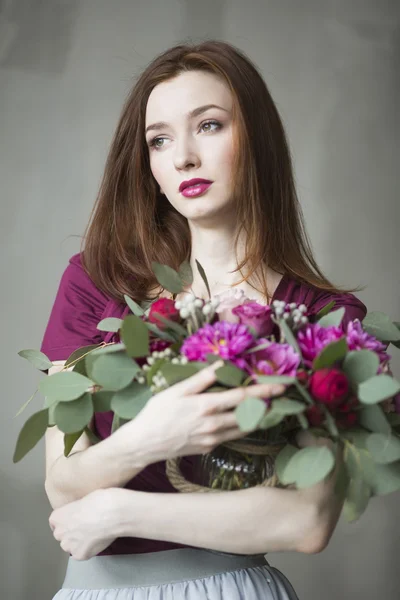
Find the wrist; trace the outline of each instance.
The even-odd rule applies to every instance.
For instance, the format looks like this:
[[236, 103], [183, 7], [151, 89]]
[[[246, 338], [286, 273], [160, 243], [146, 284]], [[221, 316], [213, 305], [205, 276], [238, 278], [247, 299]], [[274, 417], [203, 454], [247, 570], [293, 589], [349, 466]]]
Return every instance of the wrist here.
[[141, 519], [141, 500], [145, 495], [141, 492], [119, 488], [110, 488], [107, 492], [109, 493], [107, 499], [108, 512], [107, 519], [109, 526], [110, 534], [116, 537], [138, 537], [137, 529], [134, 524]]

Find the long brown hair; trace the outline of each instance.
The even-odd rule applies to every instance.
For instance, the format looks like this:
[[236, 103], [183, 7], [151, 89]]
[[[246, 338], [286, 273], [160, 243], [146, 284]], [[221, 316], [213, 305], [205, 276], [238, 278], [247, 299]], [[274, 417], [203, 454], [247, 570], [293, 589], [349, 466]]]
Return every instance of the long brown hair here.
[[229, 87], [233, 97], [233, 113], [235, 156], [232, 170], [238, 219], [238, 227], [235, 246], [241, 232], [245, 233], [246, 242], [245, 255], [237, 270], [246, 269], [247, 273], [240, 282], [247, 281], [254, 275], [261, 279], [261, 291], [269, 303], [271, 299], [262, 267], [267, 265], [276, 271], [326, 291], [340, 293], [359, 291], [335, 287], [322, 273], [314, 258], [295, 187], [291, 155], [282, 122], [274, 102], [262, 77], [255, 66], [240, 50], [223, 41], [206, 41], [199, 44], [182, 44], [167, 50], [153, 60], [141, 75], [126, 99], [109, 152], [98, 196], [83, 238], [81, 259], [85, 269], [97, 287], [116, 300], [122, 300], [125, 293], [139, 302], [151, 298], [150, 291], [159, 287], [151, 268], [151, 262], [156, 261], [178, 269], [181, 263], [190, 258], [191, 246], [190, 232], [187, 220], [161, 195], [151, 172], [145, 136], [145, 115], [148, 98], [156, 85], [187, 71], [199, 70], [215, 74], [223, 79]]

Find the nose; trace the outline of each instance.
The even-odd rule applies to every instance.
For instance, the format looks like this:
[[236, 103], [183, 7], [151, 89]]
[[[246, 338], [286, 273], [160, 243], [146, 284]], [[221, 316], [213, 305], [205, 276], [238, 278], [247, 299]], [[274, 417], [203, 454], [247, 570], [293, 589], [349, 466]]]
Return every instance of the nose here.
[[197, 167], [201, 165], [201, 160], [197, 149], [193, 140], [190, 139], [190, 136], [186, 136], [178, 141], [177, 142], [173, 160], [175, 168], [179, 170], [186, 170], [189, 168]]

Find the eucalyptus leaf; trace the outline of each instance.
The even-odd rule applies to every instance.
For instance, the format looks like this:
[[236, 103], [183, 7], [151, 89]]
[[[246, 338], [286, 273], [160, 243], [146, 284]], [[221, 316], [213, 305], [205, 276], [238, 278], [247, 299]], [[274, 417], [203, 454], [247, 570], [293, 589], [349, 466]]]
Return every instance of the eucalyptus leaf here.
[[347, 490], [347, 493], [343, 508], [343, 512], [345, 519], [349, 522], [354, 522], [365, 512], [371, 496], [371, 487], [360, 477], [350, 480]]
[[287, 465], [292, 458], [299, 450], [294, 446], [288, 443], [279, 453], [275, 461], [275, 471], [277, 476], [279, 480], [282, 484], [287, 485], [295, 482], [293, 481], [287, 481], [285, 478], [285, 470]]
[[[346, 443], [344, 449], [343, 457], [349, 475], [351, 479], [356, 479], [360, 477], [368, 484], [374, 477], [375, 469], [375, 464], [371, 455], [367, 449], [350, 443], [351, 444]], [[368, 438], [368, 433], [365, 437], [365, 442]]]
[[180, 293], [183, 289], [183, 285], [180, 277], [178, 273], [173, 269], [167, 265], [164, 265], [157, 262], [151, 262], [152, 268], [158, 282], [161, 286], [173, 294]]
[[82, 430], [85, 426], [89, 424], [94, 414], [92, 398], [90, 393], [85, 393], [79, 398], [73, 401], [67, 402], [58, 402], [55, 408], [54, 414], [55, 422], [58, 428], [65, 433], [74, 433]]
[[53, 365], [53, 364], [50, 360], [45, 354], [38, 350], [32, 349], [25, 349], [18, 352], [18, 355], [27, 360], [36, 368], [43, 371], [50, 369]]
[[94, 412], [107, 412], [111, 411], [111, 401], [113, 396], [115, 392], [109, 391], [100, 390], [92, 395], [92, 400], [93, 404]]
[[279, 319], [278, 324], [283, 334], [286, 341], [289, 345], [293, 347], [297, 354], [301, 357], [302, 355], [299, 346], [295, 337], [293, 333], [288, 325], [284, 319]]
[[126, 354], [122, 353], [115, 353], [98, 356], [90, 366], [90, 375], [97, 384], [109, 391], [116, 391], [126, 387], [140, 370], [136, 362]]
[[309, 425], [307, 419], [304, 414], [300, 413], [301, 414], [297, 414], [296, 417], [297, 418], [302, 429], [305, 430], [309, 429]]
[[280, 423], [285, 419], [285, 415], [281, 413], [275, 411], [270, 407], [266, 413], [260, 421], [258, 427], [259, 429], [264, 430], [270, 429], [274, 427]]
[[396, 342], [400, 341], [400, 331], [394, 322], [393, 323], [388, 315], [379, 311], [372, 311], [374, 312], [369, 312], [363, 320], [362, 326], [365, 331], [379, 340], [389, 342]]
[[291, 481], [295, 483], [297, 488], [301, 489], [309, 487], [323, 480], [333, 470], [335, 463], [335, 459], [331, 450], [327, 446], [320, 447], [310, 446], [300, 450], [290, 459], [284, 471], [284, 476], [287, 481]]
[[239, 387], [246, 377], [246, 373], [234, 365], [232, 364], [225, 364], [216, 370], [215, 373], [218, 382], [223, 384], [229, 387]]
[[130, 309], [133, 314], [139, 317], [141, 317], [145, 314], [145, 310], [137, 303], [135, 301], [125, 294], [124, 297], [126, 303]]
[[48, 423], [48, 409], [44, 409], [35, 413], [26, 421], [21, 430], [18, 437], [13, 457], [13, 463], [19, 462], [38, 442], [44, 435], [47, 429]]
[[375, 464], [375, 469], [373, 474], [367, 482], [371, 487], [373, 496], [385, 495], [400, 490], [400, 461], [399, 461], [388, 464]]
[[325, 423], [329, 432], [332, 436], [332, 437], [337, 438], [339, 435], [335, 420], [329, 411], [326, 406], [320, 404], [324, 412], [325, 418]]
[[168, 328], [175, 332], [180, 336], [186, 337], [188, 332], [187, 332], [186, 328], [181, 325], [178, 323], [170, 319], [165, 318], [164, 316], [159, 313], [155, 312], [151, 313], [156, 319], [160, 321]]
[[104, 354], [108, 354], [116, 352], [120, 352], [125, 350], [125, 344], [123, 343], [113, 343], [111, 344], [103, 345], [103, 346], [93, 351], [92, 356], [95, 357]]
[[348, 488], [350, 482], [350, 478], [348, 474], [346, 466], [344, 462], [341, 462], [338, 467], [337, 476], [334, 489], [335, 494], [343, 501], [346, 497]]
[[197, 259], [195, 259], [196, 265], [200, 275], [205, 285], [209, 295], [209, 299], [211, 299], [211, 293], [206, 274], [204, 269]]
[[305, 404], [285, 397], [281, 397], [272, 401], [272, 407], [274, 411], [279, 414], [286, 415], [295, 415], [303, 412], [306, 408]]
[[388, 436], [378, 433], [372, 433], [367, 439], [367, 447], [376, 462], [382, 464], [388, 464], [400, 460], [400, 438], [393, 434]]
[[115, 432], [121, 425], [121, 421], [122, 421], [118, 414], [114, 413], [113, 418], [111, 429], [111, 434]]
[[359, 420], [361, 425], [366, 429], [372, 432], [378, 433], [389, 434], [391, 429], [390, 423], [388, 421], [389, 414], [387, 415], [384, 413], [381, 406], [377, 404], [371, 405], [363, 405], [361, 410], [359, 412]]
[[141, 357], [149, 355], [149, 331], [144, 322], [138, 317], [134, 315], [129, 315], [124, 320], [121, 329], [121, 338], [124, 343], [126, 348], [126, 352], [129, 357]]
[[257, 377], [257, 381], [258, 383], [273, 384], [282, 384], [286, 385], [295, 384], [297, 378], [283, 375], [258, 375]]
[[92, 445], [95, 445], [101, 441], [101, 440], [92, 430], [89, 426], [86, 426], [84, 430]]
[[130, 420], [136, 417], [138, 413], [142, 410], [152, 396], [152, 392], [148, 386], [140, 384], [134, 380], [128, 387], [117, 392], [113, 397], [111, 403], [111, 409], [121, 418]]
[[97, 344], [95, 345], [90, 345], [79, 348], [70, 354], [64, 366], [68, 368], [74, 365], [72, 364], [79, 361], [87, 354], [96, 350], [102, 346], [102, 344]]
[[250, 354], [264, 349], [270, 346], [271, 342], [269, 341], [265, 342], [264, 342], [256, 346], [252, 347], [244, 352], [243, 354]]
[[334, 301], [330, 301], [316, 314], [316, 319], [317, 321], [330, 312], [335, 305], [337, 303]]
[[342, 369], [352, 384], [357, 385], [376, 375], [379, 367], [379, 357], [375, 352], [365, 349], [354, 351], [348, 352], [343, 362]]
[[169, 386], [171, 386], [178, 382], [186, 379], [198, 372], [199, 368], [191, 363], [183, 364], [174, 364], [169, 362], [165, 362], [160, 368], [161, 373], [165, 378]]
[[313, 399], [306, 388], [296, 379], [295, 378], [294, 383], [295, 387], [298, 392], [305, 400], [309, 405], [314, 405], [314, 401]]
[[242, 431], [250, 431], [255, 429], [260, 422], [266, 411], [266, 405], [261, 399], [248, 397], [238, 405], [234, 411], [239, 428]]
[[345, 309], [346, 308], [342, 307], [338, 309], [329, 313], [322, 317], [318, 321], [318, 325], [325, 327], [339, 327], [343, 319], [345, 313]]
[[36, 394], [38, 390], [36, 390], [32, 395], [21, 407], [18, 411], [14, 417], [15, 418], [20, 415], [23, 411], [28, 405], [34, 397]]
[[364, 404], [374, 404], [393, 397], [400, 391], [400, 384], [397, 380], [386, 374], [380, 374], [382, 375], [377, 375], [361, 383], [358, 389], [358, 396], [360, 401]]
[[178, 273], [183, 284], [187, 286], [191, 286], [193, 282], [193, 273], [192, 268], [189, 262], [185, 261], [180, 265]]
[[81, 436], [84, 431], [84, 427], [82, 430], [72, 433], [66, 433], [64, 436], [64, 457], [68, 457], [75, 444]]
[[100, 321], [97, 326], [97, 329], [108, 332], [118, 332], [121, 327], [122, 323], [122, 319], [117, 318], [113, 317], [109, 317]]
[[175, 342], [176, 340], [174, 336], [169, 333], [170, 332], [163, 331], [153, 323], [146, 321], [145, 323], [147, 328], [153, 333], [156, 337], [166, 341]]
[[313, 364], [313, 370], [315, 371], [324, 368], [333, 366], [336, 363], [344, 359], [348, 351], [347, 339], [343, 337], [338, 340], [330, 343], [324, 347], [320, 354], [314, 359]]
[[48, 376], [41, 380], [39, 384], [39, 389], [43, 395], [49, 397], [51, 405], [55, 401], [61, 402], [74, 400], [79, 397], [92, 386], [92, 381], [86, 377], [74, 371], [69, 372], [68, 371], [56, 373], [52, 376]]

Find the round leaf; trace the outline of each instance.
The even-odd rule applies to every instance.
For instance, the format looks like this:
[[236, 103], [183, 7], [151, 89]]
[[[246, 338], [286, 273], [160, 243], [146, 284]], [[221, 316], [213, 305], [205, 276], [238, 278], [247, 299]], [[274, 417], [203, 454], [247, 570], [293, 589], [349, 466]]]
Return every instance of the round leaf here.
[[364, 349], [357, 351], [352, 351], [347, 354], [344, 360], [342, 368], [344, 372], [353, 384], [359, 384], [376, 375], [379, 367], [379, 357], [375, 352]]
[[123, 321], [121, 329], [121, 336], [126, 348], [126, 352], [129, 357], [142, 357], [149, 354], [149, 331], [144, 322], [138, 317], [134, 315], [128, 315]]
[[274, 411], [279, 414], [286, 415], [292, 415], [302, 413], [307, 408], [303, 403], [283, 397], [272, 401], [272, 407]]
[[93, 405], [91, 395], [90, 393], [86, 393], [76, 400], [69, 402], [58, 402], [54, 411], [54, 416], [55, 422], [58, 428], [65, 433], [69, 434], [78, 432], [85, 428], [85, 426], [89, 424], [93, 416]]
[[284, 476], [285, 480], [294, 482], [299, 489], [309, 487], [323, 480], [333, 469], [335, 462], [334, 455], [328, 447], [312, 447], [303, 448], [292, 457], [284, 470]]
[[92, 403], [93, 401], [94, 412], [107, 412], [111, 411], [111, 402], [114, 392], [110, 391], [106, 391], [100, 390], [102, 391], [97, 392], [92, 395]]
[[97, 326], [97, 329], [108, 332], [118, 332], [121, 327], [122, 323], [122, 320], [118, 318], [112, 317], [108, 317], [99, 322]]
[[247, 431], [254, 430], [260, 422], [266, 411], [266, 405], [260, 398], [247, 398], [239, 404], [235, 410], [235, 413], [239, 428], [242, 431]]
[[[102, 345], [98, 344], [95, 344], [97, 345], [90, 345], [83, 347], [79, 348], [72, 353], [68, 358], [65, 364], [66, 369], [67, 368], [71, 366], [71, 365], [83, 357], [87, 354], [97, 349]], [[77, 362], [75, 365], [76, 366]]]
[[282, 413], [276, 413], [271, 407], [263, 417], [259, 423], [258, 428], [265, 430], [269, 429], [277, 425], [283, 421], [285, 417]]
[[91, 370], [90, 375], [97, 384], [109, 391], [116, 391], [128, 386], [140, 369], [136, 362], [125, 353], [116, 353], [106, 354], [96, 357], [90, 367]]
[[157, 280], [160, 284], [160, 285], [173, 294], [181, 292], [183, 289], [183, 285], [180, 277], [178, 273], [173, 269], [167, 265], [164, 265], [156, 262], [152, 262], [152, 268]]
[[45, 354], [37, 350], [33, 349], [26, 349], [18, 352], [18, 355], [27, 360], [36, 368], [42, 371], [48, 370], [52, 367], [52, 363]]
[[378, 311], [374, 311], [368, 313], [364, 319], [363, 318], [362, 326], [364, 330], [381, 341], [389, 342], [390, 341], [400, 341], [400, 331], [387, 315], [385, 313]]
[[343, 508], [343, 512], [345, 517], [348, 522], [354, 522], [363, 514], [367, 507], [371, 494], [371, 487], [360, 477], [350, 480], [347, 490], [346, 499]]
[[292, 483], [295, 481], [287, 481], [285, 478], [285, 469], [287, 465], [292, 458], [298, 451], [296, 447], [288, 443], [280, 452], [277, 457], [275, 461], [275, 471], [281, 483], [287, 485]]
[[75, 371], [69, 372], [60, 372], [42, 379], [39, 384], [39, 390], [49, 399], [50, 403], [68, 401], [78, 398], [92, 386], [92, 381], [86, 377]]
[[126, 302], [133, 314], [139, 317], [144, 316], [145, 312], [137, 303], [128, 296], [124, 295], [125, 302]]
[[325, 346], [319, 355], [314, 359], [313, 364], [313, 371], [318, 370], [327, 367], [329, 367], [342, 360], [346, 355], [348, 351], [348, 347], [347, 342], [345, 337], [340, 338], [340, 339]]
[[192, 285], [193, 281], [193, 273], [192, 268], [189, 262], [185, 261], [180, 265], [178, 273], [183, 284], [188, 286]]
[[235, 366], [230, 364], [222, 366], [215, 371], [216, 377], [218, 382], [230, 387], [236, 387], [240, 386], [246, 376], [246, 375], [242, 370]]
[[73, 433], [67, 434], [64, 435], [64, 456], [67, 457], [75, 444], [81, 436], [84, 431], [84, 429], [81, 430]]
[[394, 462], [400, 459], [400, 438], [395, 435], [386, 436], [379, 433], [372, 433], [367, 439], [367, 447], [376, 462], [382, 464], [386, 464]]
[[111, 403], [111, 408], [121, 419], [132, 419], [136, 417], [138, 413], [142, 410], [152, 396], [152, 392], [148, 386], [137, 383], [139, 382], [134, 381], [126, 388], [116, 393], [113, 397]]
[[318, 320], [318, 325], [325, 327], [329, 327], [333, 326], [335, 327], [339, 327], [342, 321], [343, 317], [345, 313], [345, 309], [346, 308], [342, 307], [325, 315]]
[[48, 409], [44, 409], [35, 413], [26, 421], [19, 434], [16, 445], [13, 458], [13, 463], [19, 462], [37, 443], [45, 434], [48, 424]]
[[359, 413], [360, 423], [363, 427], [370, 431], [377, 433], [389, 434], [391, 428], [387, 418], [380, 405], [376, 404], [371, 405], [362, 405], [362, 408]]
[[386, 374], [380, 374], [382, 375], [377, 375], [363, 382], [359, 385], [358, 392], [359, 400], [365, 404], [374, 404], [393, 397], [400, 391], [400, 384], [397, 380]]

